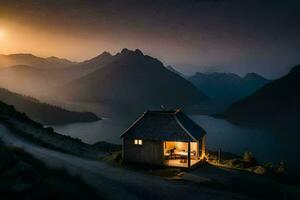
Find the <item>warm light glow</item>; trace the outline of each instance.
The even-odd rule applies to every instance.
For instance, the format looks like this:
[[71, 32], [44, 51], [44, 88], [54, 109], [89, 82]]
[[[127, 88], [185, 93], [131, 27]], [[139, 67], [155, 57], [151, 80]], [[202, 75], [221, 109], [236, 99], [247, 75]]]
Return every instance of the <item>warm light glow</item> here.
[[134, 142], [135, 145], [142, 145], [143, 143], [143, 141], [138, 139], [135, 139]]
[[0, 30], [0, 39], [4, 38], [5, 34], [3, 30]]

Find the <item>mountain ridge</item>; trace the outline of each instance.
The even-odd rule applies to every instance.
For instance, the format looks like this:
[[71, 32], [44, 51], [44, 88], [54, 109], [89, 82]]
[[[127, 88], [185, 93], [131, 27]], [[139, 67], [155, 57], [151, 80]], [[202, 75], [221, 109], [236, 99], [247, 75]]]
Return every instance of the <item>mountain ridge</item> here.
[[243, 125], [263, 127], [284, 129], [297, 130], [297, 126], [300, 122], [299, 118], [300, 108], [299, 104], [300, 100], [300, 65], [297, 65], [286, 75], [267, 84], [253, 94], [235, 103], [231, 106], [224, 112], [217, 115], [235, 123], [238, 123]]
[[43, 103], [38, 100], [31, 97], [25, 96], [15, 93], [11, 92], [6, 89], [0, 88], [0, 101], [1, 101], [7, 104], [12, 105], [18, 110], [25, 113], [32, 119], [39, 122], [46, 124], [60, 124], [80, 122], [88, 122], [100, 120], [101, 119], [94, 114], [89, 112], [75, 112], [66, 110], [58, 107]]
[[97, 70], [71, 82], [58, 89], [60, 91], [67, 91], [70, 99], [75, 100], [84, 101], [99, 102], [111, 104], [122, 107], [126, 105], [137, 106], [138, 104], [143, 104], [143, 109], [153, 104], [157, 106], [161, 105], [180, 106], [186, 104], [196, 104], [208, 98], [197, 90], [193, 85], [183, 78], [167, 69], [158, 59], [145, 55], [139, 49], [132, 51], [125, 48], [122, 51], [113, 56], [113, 60]]
[[260, 75], [253, 73], [249, 73], [242, 77], [236, 74], [232, 73], [221, 73], [217, 72], [211, 73], [203, 73], [197, 72], [192, 76], [187, 79], [194, 84], [198, 89], [204, 92], [207, 96], [211, 98], [225, 103], [230, 104], [251, 94], [269, 82], [269, 81]]

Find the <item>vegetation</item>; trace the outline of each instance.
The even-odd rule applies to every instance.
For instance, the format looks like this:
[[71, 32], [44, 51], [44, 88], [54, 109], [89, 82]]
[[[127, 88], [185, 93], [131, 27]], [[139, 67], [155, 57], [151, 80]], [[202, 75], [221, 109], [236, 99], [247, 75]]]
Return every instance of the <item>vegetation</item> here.
[[245, 153], [244, 151], [243, 157], [243, 161], [246, 162], [247, 162], [251, 165], [255, 165], [257, 163], [255, 158], [252, 152], [246, 151]]
[[[209, 152], [209, 158], [208, 162], [211, 164], [223, 167], [242, 170], [250, 172], [255, 174], [262, 175], [266, 175], [275, 178], [280, 178], [285, 177], [286, 166], [286, 162], [282, 161], [275, 165], [271, 163], [262, 164], [258, 163], [258, 162], [253, 153], [249, 151], [246, 151], [242, 156], [238, 156], [233, 154], [228, 153], [222, 153], [222, 155], [221, 159], [219, 162], [217, 152]], [[223, 154], [225, 155], [224, 157]]]

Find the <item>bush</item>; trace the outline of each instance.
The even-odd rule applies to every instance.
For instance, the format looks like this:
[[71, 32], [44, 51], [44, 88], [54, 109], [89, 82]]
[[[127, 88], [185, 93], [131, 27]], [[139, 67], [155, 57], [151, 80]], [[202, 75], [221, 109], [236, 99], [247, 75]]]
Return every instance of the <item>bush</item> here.
[[278, 165], [274, 167], [274, 170], [273, 170], [275, 174], [280, 175], [284, 174], [284, 173], [286, 170], [286, 163], [284, 161], [280, 161]]
[[244, 152], [243, 156], [243, 160], [244, 162], [248, 162], [249, 164], [254, 165], [257, 163], [255, 158], [252, 152], [247, 151], [245, 152]]

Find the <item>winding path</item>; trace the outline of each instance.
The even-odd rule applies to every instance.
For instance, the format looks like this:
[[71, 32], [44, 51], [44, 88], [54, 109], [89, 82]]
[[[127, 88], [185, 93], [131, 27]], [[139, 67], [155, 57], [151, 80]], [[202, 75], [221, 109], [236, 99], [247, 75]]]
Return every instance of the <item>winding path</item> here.
[[22, 148], [50, 167], [57, 168], [63, 168], [73, 175], [80, 175], [83, 181], [85, 182], [95, 189], [99, 195], [105, 199], [164, 199], [206, 199], [245, 199], [245, 198], [232, 193], [220, 190], [216, 190], [190, 183], [181, 181], [172, 181], [157, 177], [112, 166], [106, 163], [97, 161], [89, 160], [49, 149], [34, 144], [16, 135], [4, 126], [0, 124], [0, 137], [6, 144]]

